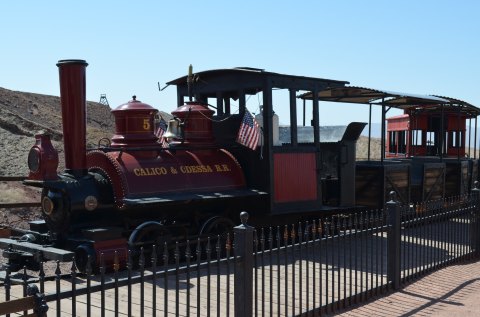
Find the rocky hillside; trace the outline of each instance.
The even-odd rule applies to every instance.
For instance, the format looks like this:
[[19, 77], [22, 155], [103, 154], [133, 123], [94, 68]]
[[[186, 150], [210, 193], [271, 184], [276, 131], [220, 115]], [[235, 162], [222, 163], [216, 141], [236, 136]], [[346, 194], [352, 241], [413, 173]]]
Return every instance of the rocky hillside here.
[[[61, 163], [63, 161], [62, 127], [60, 97], [22, 92], [0, 88], [0, 176], [24, 176], [28, 174], [26, 163], [28, 152], [34, 142], [34, 135], [40, 133], [50, 133], [55, 147], [59, 152]], [[98, 140], [103, 137], [110, 137], [114, 130], [114, 123], [109, 107], [95, 102], [87, 102], [87, 145], [97, 144]]]
[[[360, 136], [360, 137], [357, 143], [357, 149], [356, 154], [357, 160], [367, 160], [368, 156], [368, 137], [364, 136]], [[372, 138], [370, 144], [370, 159], [373, 160], [378, 160], [380, 159], [381, 151], [380, 152], [381, 146], [381, 142], [379, 138]]]

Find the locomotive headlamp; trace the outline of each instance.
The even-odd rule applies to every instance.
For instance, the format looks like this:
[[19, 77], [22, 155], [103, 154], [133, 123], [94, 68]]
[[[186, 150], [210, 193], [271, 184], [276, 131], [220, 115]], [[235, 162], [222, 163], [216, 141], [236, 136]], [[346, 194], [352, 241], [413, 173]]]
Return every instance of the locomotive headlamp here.
[[31, 172], [34, 173], [38, 172], [40, 165], [40, 152], [38, 148], [34, 147], [30, 149], [28, 156], [28, 166]]
[[30, 170], [28, 180], [53, 180], [57, 179], [57, 175], [56, 170], [58, 166], [58, 153], [53, 147], [50, 140], [50, 136], [45, 134], [35, 135], [36, 140], [35, 145], [30, 149], [28, 157], [28, 166]]
[[48, 196], [44, 196], [42, 200], [42, 208], [45, 214], [49, 216], [51, 215], [54, 209], [54, 203]]

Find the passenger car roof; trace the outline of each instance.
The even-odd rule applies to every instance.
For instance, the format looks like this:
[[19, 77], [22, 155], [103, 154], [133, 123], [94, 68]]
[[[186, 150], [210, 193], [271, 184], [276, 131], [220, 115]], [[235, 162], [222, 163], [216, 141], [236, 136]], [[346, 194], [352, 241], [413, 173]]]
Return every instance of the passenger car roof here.
[[[318, 92], [318, 99], [324, 101], [352, 103], [384, 105], [405, 110], [437, 110], [442, 107], [447, 111], [460, 111], [469, 115], [476, 116], [480, 114], [480, 109], [464, 101], [455, 98], [433, 95], [424, 95], [398, 92], [353, 86], [346, 86], [344, 87], [338, 87], [328, 88]], [[313, 99], [312, 93], [308, 92], [297, 97], [303, 99]]]

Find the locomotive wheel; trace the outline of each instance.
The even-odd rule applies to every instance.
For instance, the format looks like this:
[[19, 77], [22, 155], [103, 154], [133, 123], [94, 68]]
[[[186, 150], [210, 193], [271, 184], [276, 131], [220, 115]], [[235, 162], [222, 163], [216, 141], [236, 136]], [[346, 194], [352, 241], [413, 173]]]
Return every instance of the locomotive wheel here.
[[205, 221], [200, 231], [200, 236], [215, 236], [219, 235], [224, 238], [228, 233], [232, 232], [235, 225], [231, 219], [221, 216], [214, 216]]
[[171, 234], [167, 227], [158, 222], [152, 221], [147, 222], [143, 223], [135, 228], [130, 235], [128, 242], [129, 249], [134, 252], [138, 252], [142, 246], [147, 250], [153, 245], [162, 246], [166, 243], [170, 242], [171, 238]]
[[[217, 252], [216, 247], [218, 245], [220, 245], [220, 253], [215, 255], [223, 258], [226, 254], [226, 250], [225, 246], [227, 235], [232, 232], [235, 225], [232, 220], [228, 218], [220, 216], [214, 216], [205, 221], [200, 231], [200, 236], [202, 240], [206, 239], [207, 237], [210, 238], [211, 247]], [[230, 237], [233, 239], [233, 236]]]

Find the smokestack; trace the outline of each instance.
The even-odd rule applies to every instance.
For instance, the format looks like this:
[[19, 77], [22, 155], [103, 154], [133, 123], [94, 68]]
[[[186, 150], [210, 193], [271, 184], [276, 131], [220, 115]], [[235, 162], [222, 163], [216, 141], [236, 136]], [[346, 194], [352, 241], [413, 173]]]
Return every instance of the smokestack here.
[[59, 68], [60, 90], [62, 113], [62, 118], [64, 141], [65, 167], [65, 172], [69, 173], [77, 177], [81, 177], [87, 173], [86, 162], [86, 68], [88, 64], [83, 60], [61, 60], [56, 64]]

